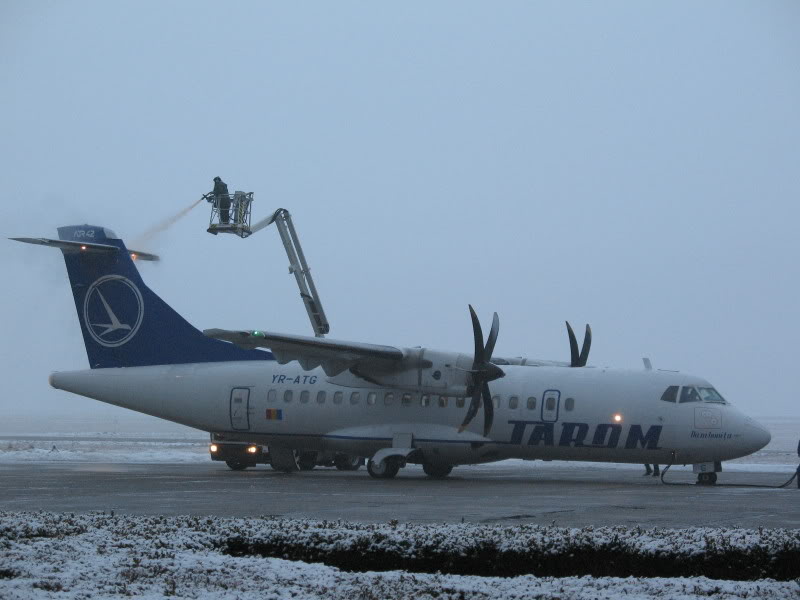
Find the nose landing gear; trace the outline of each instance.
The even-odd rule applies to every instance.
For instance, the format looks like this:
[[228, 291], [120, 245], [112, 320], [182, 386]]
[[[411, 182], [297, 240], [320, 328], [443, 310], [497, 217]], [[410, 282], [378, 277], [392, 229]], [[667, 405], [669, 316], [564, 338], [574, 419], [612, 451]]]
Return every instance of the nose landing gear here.
[[717, 474], [714, 472], [703, 472], [698, 474], [696, 485], [715, 485], [717, 480]]

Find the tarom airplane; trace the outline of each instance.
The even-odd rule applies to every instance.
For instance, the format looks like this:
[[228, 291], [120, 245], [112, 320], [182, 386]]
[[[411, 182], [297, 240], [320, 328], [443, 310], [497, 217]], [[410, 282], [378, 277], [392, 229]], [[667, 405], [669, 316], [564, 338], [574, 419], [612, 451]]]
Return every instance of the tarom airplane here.
[[429, 477], [445, 478], [456, 465], [483, 463], [507, 459], [593, 461], [625, 463], [692, 464], [702, 484], [715, 484], [722, 462], [754, 453], [770, 442], [770, 432], [732, 406], [704, 379], [676, 372], [645, 369], [638, 371], [586, 366], [592, 337], [588, 325], [581, 350], [567, 324], [572, 359], [568, 363], [493, 356], [500, 324], [495, 313], [486, 342], [477, 316], [470, 306], [475, 349], [470, 353], [377, 345], [263, 331], [197, 330], [144, 284], [133, 260], [155, 260], [155, 256], [128, 250], [121, 239], [107, 228], [85, 225], [58, 228], [59, 239], [20, 238], [16, 240], [59, 248], [63, 253], [91, 369], [51, 374], [50, 386], [212, 433], [211, 453], [225, 449], [227, 465], [237, 470], [255, 464], [262, 449], [275, 470], [291, 471], [329, 460], [342, 469], [356, 469], [366, 457], [370, 476], [392, 479], [406, 463], [421, 464]]

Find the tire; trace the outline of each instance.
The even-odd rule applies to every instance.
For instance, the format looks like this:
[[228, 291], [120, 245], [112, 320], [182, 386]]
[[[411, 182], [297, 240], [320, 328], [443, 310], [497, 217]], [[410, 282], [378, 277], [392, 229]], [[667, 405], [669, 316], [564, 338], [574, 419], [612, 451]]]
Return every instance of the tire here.
[[453, 469], [452, 465], [423, 463], [423, 470], [428, 477], [435, 479], [443, 479], [447, 477]]
[[381, 479], [391, 479], [395, 477], [399, 471], [400, 467], [400, 461], [394, 457], [390, 457], [376, 464], [373, 460], [369, 460], [367, 464], [367, 469], [371, 477]]
[[710, 473], [699, 473], [697, 483], [699, 485], [715, 485], [717, 480], [717, 475], [714, 471]]
[[316, 452], [304, 452], [299, 454], [297, 461], [298, 466], [301, 471], [308, 471], [313, 470], [316, 466], [316, 462], [317, 456]]
[[239, 471], [246, 469], [249, 465], [245, 463], [238, 461], [232, 460], [228, 460], [226, 463], [230, 470]]
[[356, 471], [364, 464], [364, 460], [360, 457], [342, 454], [337, 454], [334, 460], [334, 465], [338, 471]]

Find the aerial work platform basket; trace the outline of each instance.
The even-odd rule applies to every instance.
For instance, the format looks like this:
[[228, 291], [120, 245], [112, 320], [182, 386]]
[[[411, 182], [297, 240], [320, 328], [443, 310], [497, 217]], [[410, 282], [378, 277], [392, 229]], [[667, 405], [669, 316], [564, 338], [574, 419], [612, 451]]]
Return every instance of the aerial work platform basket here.
[[251, 207], [253, 199], [253, 194], [235, 190], [234, 194], [208, 194], [203, 197], [212, 204], [211, 218], [207, 231], [215, 235], [219, 233], [230, 233], [246, 239], [251, 233]]

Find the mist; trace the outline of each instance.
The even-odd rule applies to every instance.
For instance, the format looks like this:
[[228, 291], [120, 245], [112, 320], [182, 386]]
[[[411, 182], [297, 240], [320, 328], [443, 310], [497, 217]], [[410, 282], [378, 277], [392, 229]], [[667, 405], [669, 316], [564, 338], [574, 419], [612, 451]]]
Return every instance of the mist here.
[[[0, 6], [0, 75], [5, 84], [0, 100], [0, 172], [6, 193], [2, 236], [56, 237], [56, 226], [83, 223], [103, 226], [161, 256], [159, 264], [137, 264], [147, 284], [195, 326], [312, 334], [280, 241], [272, 227], [247, 239], [207, 234], [209, 206], [190, 207], [221, 176], [230, 188], [254, 192], [254, 222], [280, 207], [290, 209], [336, 339], [472, 352], [472, 333], [467, 305], [472, 303], [484, 323], [497, 311], [502, 325], [495, 355], [569, 359], [565, 319], [578, 329], [590, 322], [594, 335], [589, 364], [640, 369], [645, 355], [658, 367], [707, 377], [728, 400], [753, 416], [798, 416], [794, 367], [798, 296], [800, 165], [800, 5], [794, 2], [601, 3], [460, 2], [385, 4], [152, 2], [11, 2]], [[89, 367], [62, 258], [57, 251], [4, 241], [2, 250], [4, 393], [0, 399], [0, 424], [22, 428], [95, 427], [93, 418], [122, 427], [133, 418], [157, 428], [154, 420], [49, 388], [48, 373]]]

